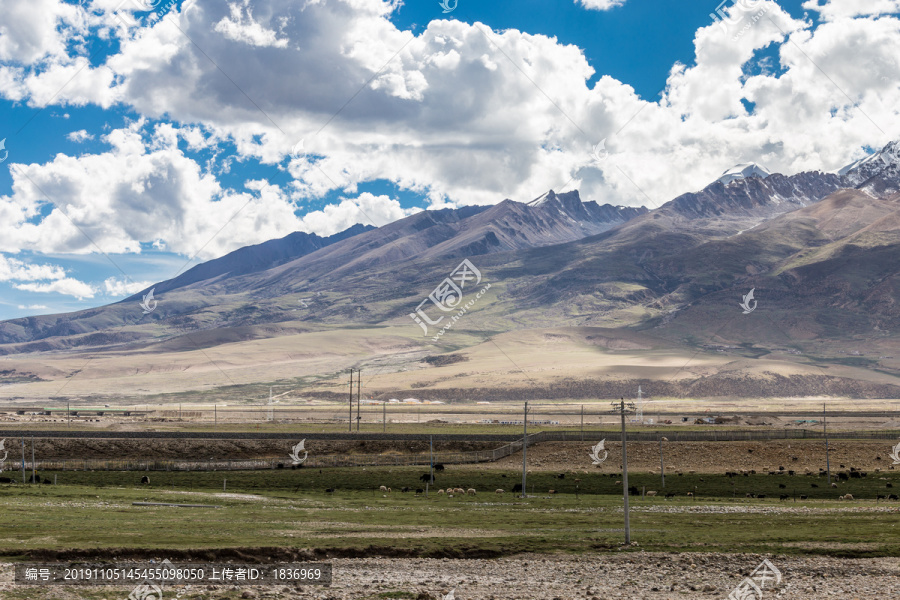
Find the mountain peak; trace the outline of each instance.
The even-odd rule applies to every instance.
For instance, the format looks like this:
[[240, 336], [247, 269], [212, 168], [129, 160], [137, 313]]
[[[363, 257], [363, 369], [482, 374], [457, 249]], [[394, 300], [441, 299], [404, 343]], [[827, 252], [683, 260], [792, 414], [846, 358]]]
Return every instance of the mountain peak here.
[[724, 172], [722, 176], [717, 180], [724, 185], [728, 185], [734, 181], [751, 177], [759, 177], [764, 179], [770, 176], [771, 172], [756, 163], [741, 163]]
[[838, 174], [853, 186], [875, 196], [880, 196], [900, 190], [900, 141], [893, 141], [885, 145], [881, 150], [842, 168]]
[[848, 176], [851, 178], [857, 178], [861, 180], [871, 175], [873, 171], [900, 164], [900, 141], [891, 141], [879, 151], [875, 152], [844, 167], [837, 172], [840, 176]]
[[558, 194], [552, 189], [526, 204], [529, 206], [534, 207], [539, 207], [548, 204], [559, 203], [560, 201], [571, 200], [573, 199], [581, 202], [580, 196], [577, 190], [560, 194]]

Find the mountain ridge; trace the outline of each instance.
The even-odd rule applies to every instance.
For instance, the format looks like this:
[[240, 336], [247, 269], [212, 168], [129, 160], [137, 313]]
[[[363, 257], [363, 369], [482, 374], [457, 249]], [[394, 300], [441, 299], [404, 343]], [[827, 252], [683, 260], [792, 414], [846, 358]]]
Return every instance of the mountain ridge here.
[[[878, 160], [860, 161], [843, 174], [812, 171], [791, 175], [745, 176], [725, 184], [716, 180], [701, 191], [680, 195], [654, 211], [582, 201], [577, 191], [558, 193], [552, 190], [525, 204], [507, 199], [495, 205], [423, 211], [378, 228], [357, 226], [327, 238], [298, 233], [235, 251], [153, 286], [160, 308], [145, 316], [133, 305], [142, 293], [110, 305], [69, 314], [0, 321], [0, 353], [88, 347], [113, 343], [132, 344], [149, 338], [148, 326], [162, 326], [171, 334], [210, 329], [296, 321], [325, 323], [382, 322], [405, 317], [418, 296], [438, 283], [464, 257], [499, 276], [509, 314], [553, 307], [541, 317], [571, 313], [564, 303], [574, 301], [590, 306], [618, 306], [623, 301], [649, 304], [626, 320], [653, 319], [660, 306], [693, 302], [697, 294], [741, 279], [736, 274], [723, 271], [718, 264], [735, 242], [763, 244], [758, 235], [768, 235], [778, 247], [797, 253], [801, 250], [783, 241], [784, 231], [803, 231], [804, 243], [826, 245], [835, 241], [813, 232], [809, 212], [801, 212], [857, 182], [860, 194], [879, 197], [873, 181], [890, 191], [897, 180], [896, 144], [887, 145]], [[885, 200], [877, 211], [865, 211], [860, 197], [853, 196], [854, 209], [867, 219], [881, 219], [880, 225], [867, 221], [868, 239], [884, 238], [893, 221], [884, 212], [893, 200]], [[782, 255], [752, 260], [754, 266], [724, 261], [728, 268], [763, 273], [798, 260]], [[722, 272], [717, 283], [703, 283], [709, 276], [690, 268], [691, 260]], [[297, 304], [309, 293], [329, 299], [298, 315]], [[797, 211], [797, 219], [784, 221], [783, 228], [761, 227]], [[598, 293], [626, 299], [596, 303]], [[706, 256], [704, 248], [720, 248], [720, 256]], [[614, 290], [632, 288], [633, 292], [621, 294]], [[530, 276], [531, 284], [517, 281]]]

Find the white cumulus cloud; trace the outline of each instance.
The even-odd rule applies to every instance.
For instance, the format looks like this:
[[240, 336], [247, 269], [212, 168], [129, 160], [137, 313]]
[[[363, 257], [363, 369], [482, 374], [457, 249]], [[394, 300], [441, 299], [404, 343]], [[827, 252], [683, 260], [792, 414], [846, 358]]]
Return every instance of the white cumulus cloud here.
[[66, 275], [64, 269], [56, 265], [44, 264], [30, 264], [15, 258], [8, 258], [4, 255], [0, 253], [0, 281], [37, 281], [51, 279], [63, 279]]
[[824, 20], [832, 20], [862, 16], [875, 16], [891, 14], [900, 12], [900, 0], [806, 0], [803, 4], [803, 9], [818, 11]]
[[[900, 69], [895, 49], [900, 47], [900, 20], [886, 12], [897, 7], [894, 0], [807, 2], [826, 22], [793, 18], [772, 0], [752, 0], [753, 13], [729, 6], [728, 21], [708, 22], [695, 32], [693, 61], [673, 64], [661, 98], [643, 98], [627, 83], [595, 71], [582, 49], [552, 37], [508, 29], [495, 32], [482, 23], [437, 19], [416, 33], [399, 29], [390, 20], [399, 3], [382, 0], [339, 0], [300, 2], [292, 0], [196, 0], [189, 10], [133, 31], [114, 27], [105, 32], [120, 39], [119, 51], [99, 66], [86, 65], [86, 56], [64, 56], [53, 43], [0, 42], [0, 93], [30, 103], [124, 105], [146, 120], [106, 134], [109, 151], [76, 157], [59, 154], [45, 164], [12, 164], [13, 193], [0, 199], [0, 251], [140, 252], [140, 244], [155, 243], [175, 252], [207, 258], [300, 229], [328, 235], [352, 224], [400, 218], [409, 212], [389, 197], [359, 195], [362, 212], [350, 199], [364, 183], [381, 179], [424, 197], [423, 208], [495, 203], [508, 198], [527, 202], [550, 189], [580, 189], [584, 198], [615, 204], [656, 206], [684, 192], [702, 188], [735, 163], [754, 161], [781, 172], [840, 167], [864, 149], [900, 137]], [[252, 160], [286, 169], [283, 182], [250, 182], [231, 190], [216, 177], [230, 167], [232, 175]], [[94, 0], [86, 27], [112, 23], [113, 0]], [[181, 148], [191, 151], [234, 152], [221, 162], [201, 165]], [[346, 198], [299, 218], [294, 211], [329, 194]], [[13, 29], [21, 19], [51, 35], [33, 16], [13, 11], [3, 16]], [[581, 0], [586, 9], [612, 9], [617, 0]], [[602, 139], [610, 156], [599, 164], [589, 155]], [[302, 138], [306, 155], [289, 157], [291, 149]], [[54, 23], [78, 23], [78, 17], [57, 17]], [[55, 96], [82, 65], [84, 70]], [[160, 117], [175, 124], [152, 125]]]
[[19, 290], [40, 293], [57, 293], [72, 296], [80, 300], [94, 297], [95, 291], [93, 287], [88, 284], [72, 278], [66, 277], [66, 278], [44, 283], [17, 283], [12, 286]]
[[626, 0], [575, 0], [576, 3], [580, 3], [586, 8], [592, 10], [598, 10], [605, 11], [625, 4]]
[[108, 295], [115, 296], [128, 296], [136, 293], [146, 288], [154, 282], [150, 281], [139, 281], [137, 282], [110, 277], [103, 281], [104, 290]]
[[89, 133], [84, 129], [79, 130], [68, 133], [66, 137], [71, 141], [78, 143], [88, 140], [94, 139], [94, 135]]
[[344, 198], [339, 204], [326, 206], [323, 210], [310, 212], [305, 215], [302, 220], [305, 230], [316, 233], [321, 236], [327, 236], [340, 232], [358, 223], [379, 227], [419, 211], [420, 209], [403, 209], [398, 201], [383, 195], [376, 196], [369, 193], [363, 193], [354, 199]]

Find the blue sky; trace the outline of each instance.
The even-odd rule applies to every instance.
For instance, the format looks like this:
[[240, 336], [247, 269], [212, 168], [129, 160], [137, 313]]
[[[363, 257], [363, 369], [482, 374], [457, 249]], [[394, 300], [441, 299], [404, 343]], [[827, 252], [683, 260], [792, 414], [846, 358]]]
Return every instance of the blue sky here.
[[[378, 0], [331, 0], [318, 4], [272, 0], [197, 1], [171, 4], [154, 0], [37, 1], [30, 9], [11, 6], [0, 29], [0, 137], [9, 153], [0, 165], [0, 319], [76, 310], [116, 301], [199, 262], [297, 230], [329, 235], [358, 222], [381, 225], [421, 209], [533, 199], [548, 189], [580, 189], [583, 198], [616, 204], [657, 206], [679, 194], [702, 187], [736, 162], [755, 161], [782, 172], [836, 168], [897, 137], [898, 66], [890, 51], [900, 36], [896, 12], [867, 10], [848, 0], [746, 0], [680, 3], [658, 0], [602, 0], [550, 3], [531, 0], [486, 3], [462, 0], [446, 15], [436, 0], [394, 3]], [[612, 158], [593, 162], [590, 152], [602, 139]], [[142, 1], [158, 5], [159, 20], [138, 9]], [[306, 153], [291, 153], [300, 138]]]

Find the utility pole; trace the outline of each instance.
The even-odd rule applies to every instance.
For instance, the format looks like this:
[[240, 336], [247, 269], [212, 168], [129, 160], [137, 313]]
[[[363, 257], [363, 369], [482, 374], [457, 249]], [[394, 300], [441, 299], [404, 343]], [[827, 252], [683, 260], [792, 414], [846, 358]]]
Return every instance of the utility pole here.
[[630, 528], [629, 505], [628, 477], [627, 454], [627, 441], [625, 419], [626, 412], [633, 412], [637, 409], [634, 403], [625, 403], [623, 397], [619, 403], [612, 403], [613, 408], [613, 412], [618, 412], [621, 418], [622, 458], [623, 476], [622, 480], [623, 488], [624, 510], [625, 544], [631, 544]]
[[829, 448], [827, 432], [826, 409], [826, 405], [827, 404], [823, 403], [823, 426], [825, 439], [826, 459], [826, 466], [828, 483], [830, 488], [831, 483], [830, 472], [830, 467]]
[[353, 410], [353, 369], [351, 366], [350, 371], [350, 377], [349, 400], [349, 416], [348, 420], [349, 432], [353, 433], [352, 432]]
[[67, 425], [70, 429], [71, 425], [71, 417], [70, 402], [71, 401], [67, 400], [67, 416], [68, 422], [67, 420]]
[[35, 474], [36, 476], [35, 468], [36, 470], [35, 464], [35, 460], [34, 439], [32, 435], [31, 439], [32, 451], [32, 483], [35, 483]]
[[25, 457], [25, 450], [24, 437], [21, 438], [22, 456], [22, 480], [24, 485], [26, 481], [25, 464], [26, 466]]
[[584, 406], [582, 403], [581, 408], [581, 440], [583, 443], [584, 439]]
[[358, 433], [360, 428], [361, 412], [361, 368], [357, 372], [357, 431]]
[[430, 435], [430, 482], [432, 486], [434, 483], [434, 468], [433, 445], [433, 435]]
[[386, 432], [386, 406], [387, 402], [385, 401], [383, 404], [383, 432]]
[[524, 407], [524, 414], [523, 445], [523, 458], [522, 481], [522, 497], [526, 498], [526, 476], [527, 454], [527, 425], [528, 407], [528, 403], [526, 400]]
[[663, 439], [661, 436], [659, 440], [660, 459], [661, 469], [662, 487], [665, 488], [665, 482], [664, 467], [663, 454], [662, 443]]

